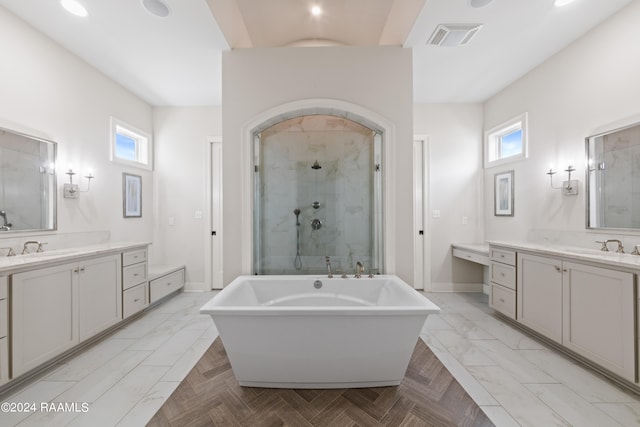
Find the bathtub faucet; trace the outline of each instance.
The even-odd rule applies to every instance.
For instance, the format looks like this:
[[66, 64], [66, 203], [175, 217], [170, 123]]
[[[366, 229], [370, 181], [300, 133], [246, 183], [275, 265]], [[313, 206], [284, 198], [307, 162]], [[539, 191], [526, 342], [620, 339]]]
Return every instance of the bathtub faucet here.
[[330, 257], [328, 256], [325, 257], [326, 267], [327, 265], [328, 278], [333, 278], [332, 270], [331, 268]]
[[356, 278], [361, 278], [362, 273], [364, 273], [364, 266], [362, 262], [358, 261], [356, 264], [356, 272], [354, 276]]

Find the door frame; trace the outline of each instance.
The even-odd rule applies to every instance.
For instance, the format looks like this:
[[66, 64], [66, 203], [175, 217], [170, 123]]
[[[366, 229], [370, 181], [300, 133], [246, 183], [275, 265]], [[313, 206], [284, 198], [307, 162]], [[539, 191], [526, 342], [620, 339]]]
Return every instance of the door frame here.
[[413, 199], [413, 224], [414, 266], [413, 285], [415, 289], [431, 291], [431, 239], [429, 215], [426, 214], [429, 210], [429, 135], [414, 135], [413, 150], [413, 186], [414, 190]]
[[[207, 137], [207, 178], [205, 186], [206, 204], [206, 221], [204, 221], [204, 232], [206, 233], [204, 253], [205, 261], [204, 265], [205, 275], [205, 281], [209, 290], [223, 288], [223, 209], [222, 184], [223, 174], [222, 167], [223, 163], [222, 158], [222, 137]], [[218, 265], [219, 269], [214, 269], [214, 265]]]

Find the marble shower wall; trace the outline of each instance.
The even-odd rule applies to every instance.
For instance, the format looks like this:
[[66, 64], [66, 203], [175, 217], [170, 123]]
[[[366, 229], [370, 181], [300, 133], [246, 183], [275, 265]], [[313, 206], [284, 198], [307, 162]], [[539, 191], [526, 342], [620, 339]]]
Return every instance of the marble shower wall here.
[[[255, 269], [261, 274], [313, 274], [326, 272], [325, 256], [331, 256], [333, 269], [342, 269], [352, 275], [356, 261], [363, 261], [368, 270], [373, 258], [373, 131], [347, 119], [330, 116], [317, 115], [300, 117], [280, 122], [262, 132], [260, 150], [259, 246], [261, 253], [260, 265]], [[296, 226], [295, 209], [300, 209], [299, 245], [302, 268], [297, 270], [294, 264], [296, 253]], [[320, 229], [314, 230], [311, 223], [315, 218], [323, 223]], [[317, 160], [320, 169], [311, 168]], [[313, 208], [314, 202], [318, 202], [319, 208]]]

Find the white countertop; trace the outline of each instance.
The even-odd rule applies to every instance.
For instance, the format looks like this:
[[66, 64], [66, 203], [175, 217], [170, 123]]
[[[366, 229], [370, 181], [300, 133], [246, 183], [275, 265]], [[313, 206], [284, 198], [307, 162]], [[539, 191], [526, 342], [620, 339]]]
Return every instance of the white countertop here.
[[74, 260], [75, 258], [94, 256], [115, 252], [124, 251], [141, 247], [148, 246], [151, 242], [108, 242], [100, 244], [64, 249], [59, 249], [22, 255], [0, 257], [0, 273], [15, 270], [34, 267], [46, 266], [48, 264]]
[[153, 265], [149, 265], [148, 270], [148, 278], [150, 281], [157, 278], [170, 274], [181, 269], [185, 268], [185, 264], [177, 264], [173, 265], [163, 264], [155, 264]]
[[482, 255], [489, 256], [489, 244], [485, 243], [452, 243], [451, 246], [456, 249], [459, 249], [474, 252]]
[[563, 257], [581, 261], [594, 262], [611, 266], [635, 269], [640, 269], [640, 255], [622, 254], [614, 252], [603, 252], [597, 249], [587, 249], [578, 247], [540, 244], [517, 242], [491, 241], [488, 244], [520, 251], [525, 251], [543, 255]]

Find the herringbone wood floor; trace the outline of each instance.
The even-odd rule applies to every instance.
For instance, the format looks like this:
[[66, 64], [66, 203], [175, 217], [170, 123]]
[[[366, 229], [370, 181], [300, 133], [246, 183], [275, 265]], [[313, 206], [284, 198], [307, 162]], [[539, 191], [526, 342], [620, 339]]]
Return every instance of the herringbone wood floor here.
[[234, 377], [222, 343], [218, 338], [151, 420], [147, 426], [332, 426], [494, 426], [486, 416], [420, 338], [413, 353], [404, 381], [396, 387], [325, 390], [295, 390], [240, 387]]

